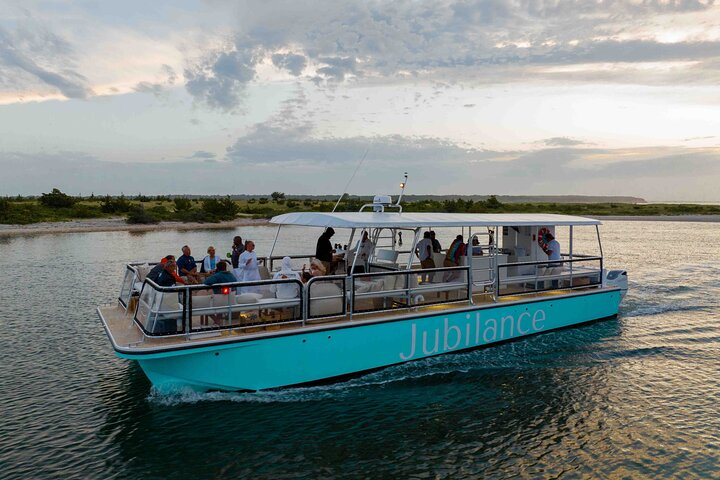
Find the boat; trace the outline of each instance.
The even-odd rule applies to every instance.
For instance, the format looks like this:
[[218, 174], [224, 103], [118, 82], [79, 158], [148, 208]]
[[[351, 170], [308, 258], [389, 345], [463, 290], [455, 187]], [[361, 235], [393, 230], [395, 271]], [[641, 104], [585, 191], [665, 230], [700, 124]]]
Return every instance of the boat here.
[[[302, 212], [279, 215], [269, 221], [278, 227], [271, 255], [259, 259], [261, 280], [213, 285], [177, 285], [165, 288], [145, 277], [153, 262], [128, 263], [117, 302], [96, 310], [114, 350], [120, 358], [137, 361], [157, 391], [254, 391], [332, 382], [402, 363], [481, 348], [594, 321], [615, 318], [628, 287], [626, 270], [605, 270], [598, 220], [576, 216], [549, 214], [487, 214], [409, 213], [387, 196], [380, 196], [357, 212]], [[277, 237], [296, 227], [315, 228], [319, 234], [330, 227], [346, 236], [348, 249], [340, 245], [330, 273], [305, 279], [270, 277], [285, 254], [276, 254]], [[462, 233], [464, 254], [448, 265], [446, 252], [431, 252], [435, 268], [422, 268], [414, 249], [428, 230]], [[561, 237], [564, 248], [561, 257], [550, 261], [546, 252], [550, 235]], [[368, 258], [361, 258], [355, 246], [365, 231], [374, 247]], [[288, 252], [293, 262], [309, 262], [313, 256], [302, 252]], [[402, 249], [399, 233], [410, 248]]]

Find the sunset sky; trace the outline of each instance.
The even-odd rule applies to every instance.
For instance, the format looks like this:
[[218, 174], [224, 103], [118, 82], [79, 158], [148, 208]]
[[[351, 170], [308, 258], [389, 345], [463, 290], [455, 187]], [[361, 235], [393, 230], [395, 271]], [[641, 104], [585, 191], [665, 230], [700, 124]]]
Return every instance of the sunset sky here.
[[366, 159], [348, 190], [351, 194], [395, 193], [404, 171], [409, 171], [408, 194], [592, 195], [635, 195], [654, 201], [720, 201], [720, 6], [711, 1], [342, 1], [176, 1], [172, 2], [0, 1], [0, 195], [37, 194], [57, 187], [71, 194], [125, 193], [262, 194], [277, 190], [295, 194], [339, 194], [365, 154]]

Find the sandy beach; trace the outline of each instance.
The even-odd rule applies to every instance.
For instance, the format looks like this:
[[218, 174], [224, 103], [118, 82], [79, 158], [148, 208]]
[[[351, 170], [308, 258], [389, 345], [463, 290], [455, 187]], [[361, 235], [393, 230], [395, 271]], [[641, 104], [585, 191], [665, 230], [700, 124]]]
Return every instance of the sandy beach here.
[[720, 222], [720, 215], [688, 215], [666, 216], [658, 215], [656, 216], [590, 216], [591, 218], [595, 218], [604, 221], [660, 221], [683, 222]]
[[[27, 235], [72, 233], [92, 232], [125, 231], [137, 232], [163, 230], [226, 229], [244, 226], [257, 226], [269, 224], [268, 219], [259, 219], [241, 218], [231, 221], [215, 223], [201, 223], [163, 222], [153, 225], [128, 225], [122, 217], [115, 218], [76, 220], [64, 222], [43, 222], [26, 225], [16, 225], [0, 224], [0, 237]], [[598, 216], [592, 217], [604, 221], [662, 221], [685, 222], [720, 222], [720, 215], [685, 215], [681, 216]]]
[[124, 218], [120, 217], [114, 218], [76, 220], [64, 222], [42, 222], [25, 225], [12, 225], [4, 224], [0, 225], [0, 237], [28, 235], [72, 233], [93, 232], [124, 231], [138, 232], [164, 230], [226, 229], [244, 226], [256, 226], [269, 224], [267, 219], [239, 218], [235, 220], [215, 223], [204, 223], [162, 222], [152, 225], [131, 225], [126, 223]]

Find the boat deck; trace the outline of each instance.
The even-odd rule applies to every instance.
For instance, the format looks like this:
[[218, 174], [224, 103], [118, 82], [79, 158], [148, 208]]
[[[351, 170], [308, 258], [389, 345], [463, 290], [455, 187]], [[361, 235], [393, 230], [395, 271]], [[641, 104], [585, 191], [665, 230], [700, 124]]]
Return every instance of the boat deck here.
[[[193, 316], [193, 329], [200, 330], [187, 335], [183, 334], [168, 336], [147, 336], [133, 320], [133, 316], [118, 304], [99, 307], [98, 312], [116, 349], [128, 352], [169, 348], [181, 345], [204, 344], [238, 338], [259, 338], [280, 332], [297, 331], [311, 331], [315, 329], [352, 322], [357, 323], [416, 316], [420, 314], [463, 309], [469, 306], [467, 301], [444, 303], [400, 309], [388, 310], [308, 320], [303, 326], [300, 322], [241, 325], [233, 328], [201, 330], [208, 320], [200, 316]], [[501, 297], [497, 303], [504, 303], [535, 298], [579, 293], [587, 289], [553, 290], [521, 295], [509, 295]], [[491, 295], [486, 293], [476, 293], [473, 297], [474, 306], [488, 305], [494, 303]], [[599, 287], [587, 287], [595, 290]]]

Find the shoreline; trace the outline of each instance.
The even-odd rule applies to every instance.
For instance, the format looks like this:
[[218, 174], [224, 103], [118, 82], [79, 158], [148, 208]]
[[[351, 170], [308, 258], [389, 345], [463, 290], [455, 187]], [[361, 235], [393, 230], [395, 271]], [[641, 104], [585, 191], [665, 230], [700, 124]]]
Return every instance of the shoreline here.
[[[239, 218], [234, 220], [215, 223], [205, 223], [193, 222], [189, 223], [177, 222], [162, 222], [151, 225], [137, 225], [127, 224], [123, 217], [97, 219], [75, 220], [60, 222], [41, 222], [33, 224], [21, 225], [0, 224], [0, 237], [31, 235], [124, 231], [131, 232], [144, 232], [162, 230], [179, 230], [177, 231], [204, 229], [208, 230], [221, 229], [229, 229], [247, 226], [264, 226], [270, 224], [268, 219]], [[720, 222], [720, 215], [689, 215], [667, 216], [595, 216], [591, 217], [603, 221], [661, 221], [684, 222], [700, 222], [705, 223]]]
[[60, 222], [42, 222], [24, 225], [18, 225], [0, 224], [0, 237], [11, 237], [15, 236], [76, 233], [109, 232], [115, 231], [142, 232], [166, 230], [176, 230], [180, 231], [204, 229], [208, 230], [217, 229], [230, 229], [245, 226], [263, 226], [270, 223], [267, 219], [238, 218], [234, 220], [215, 223], [185, 222], [161, 222], [157, 224], [127, 224], [124, 217], [114, 217], [98, 219], [75, 220]]

